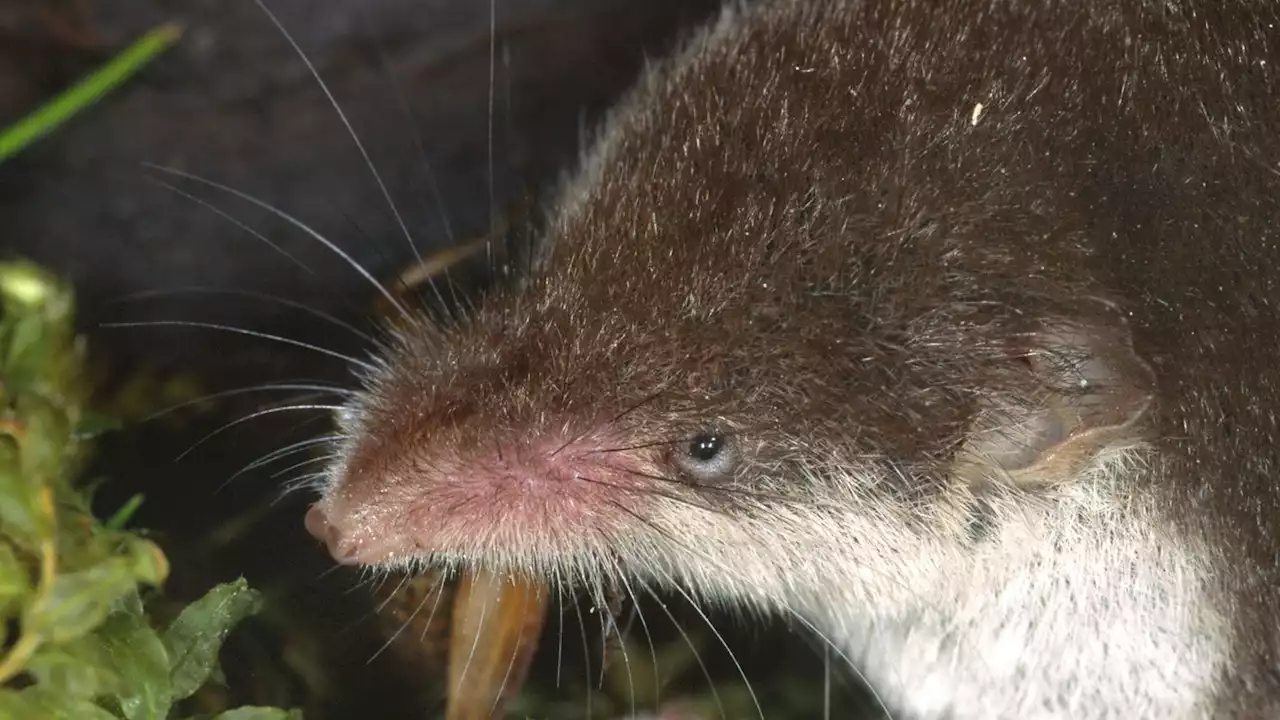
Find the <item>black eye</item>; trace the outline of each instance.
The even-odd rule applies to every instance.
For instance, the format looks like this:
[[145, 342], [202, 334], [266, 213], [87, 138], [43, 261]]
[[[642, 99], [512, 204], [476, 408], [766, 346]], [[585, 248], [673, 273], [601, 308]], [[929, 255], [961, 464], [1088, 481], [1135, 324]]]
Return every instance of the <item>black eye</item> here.
[[699, 434], [673, 448], [672, 459], [675, 465], [687, 476], [694, 480], [707, 483], [727, 481], [731, 478], [737, 466], [737, 454], [735, 444], [732, 439], [724, 433], [710, 431]]
[[689, 456], [696, 461], [706, 463], [714, 460], [722, 450], [726, 442], [722, 435], [714, 434], [697, 435], [691, 442], [688, 449]]

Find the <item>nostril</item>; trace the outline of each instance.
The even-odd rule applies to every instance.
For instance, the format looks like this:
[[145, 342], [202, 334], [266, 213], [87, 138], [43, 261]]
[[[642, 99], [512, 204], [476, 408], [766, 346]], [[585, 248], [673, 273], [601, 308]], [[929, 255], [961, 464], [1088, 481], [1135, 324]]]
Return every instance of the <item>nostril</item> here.
[[350, 565], [359, 564], [362, 547], [359, 542], [354, 542], [343, 537], [340, 529], [330, 524], [324, 512], [318, 502], [307, 511], [304, 521], [307, 531], [315, 538], [325, 543], [327, 549], [335, 561], [344, 565]]
[[334, 560], [342, 565], [356, 565], [361, 563], [363, 547], [360, 542], [344, 540], [335, 533], [331, 533], [328, 544], [328, 548]]

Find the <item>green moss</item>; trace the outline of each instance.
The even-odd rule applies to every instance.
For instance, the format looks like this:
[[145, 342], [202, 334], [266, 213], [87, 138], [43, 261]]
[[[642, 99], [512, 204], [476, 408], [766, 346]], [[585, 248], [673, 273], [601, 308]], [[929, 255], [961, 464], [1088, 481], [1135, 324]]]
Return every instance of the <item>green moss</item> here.
[[[160, 546], [126, 529], [121, 514], [104, 524], [92, 515], [88, 491], [77, 479], [95, 428], [108, 425], [85, 411], [84, 347], [74, 330], [74, 302], [70, 290], [32, 264], [0, 263], [0, 435], [0, 618], [0, 632], [13, 634], [0, 637], [0, 718], [122, 718], [138, 720], [169, 718], [173, 707], [217, 675], [217, 653], [231, 627], [258, 610], [262, 600], [243, 580], [219, 586], [186, 608], [164, 628], [148, 615], [142, 592], [163, 585], [169, 564]], [[264, 708], [242, 708], [223, 717], [296, 718], [298, 713]]]

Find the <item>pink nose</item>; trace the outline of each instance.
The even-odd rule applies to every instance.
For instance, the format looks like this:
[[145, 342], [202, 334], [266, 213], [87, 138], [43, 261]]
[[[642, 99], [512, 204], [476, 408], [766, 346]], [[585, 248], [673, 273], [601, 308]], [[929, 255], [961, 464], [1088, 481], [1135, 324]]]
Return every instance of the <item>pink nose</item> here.
[[344, 535], [340, 529], [329, 522], [324, 510], [316, 503], [307, 511], [304, 522], [307, 530], [312, 536], [325, 543], [327, 549], [336, 562], [343, 565], [358, 565], [372, 560], [368, 547], [359, 541]]

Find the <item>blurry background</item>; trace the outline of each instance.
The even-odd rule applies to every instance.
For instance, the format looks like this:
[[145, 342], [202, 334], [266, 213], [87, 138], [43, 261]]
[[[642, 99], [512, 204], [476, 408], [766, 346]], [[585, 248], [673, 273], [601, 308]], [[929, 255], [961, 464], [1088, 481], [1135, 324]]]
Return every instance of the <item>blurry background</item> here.
[[[379, 278], [390, 278], [414, 256], [344, 126], [290, 44], [252, 0], [1, 0], [0, 5], [0, 126], [8, 124], [94, 68], [151, 27], [174, 20], [186, 27], [183, 39], [139, 76], [54, 134], [0, 167], [0, 241], [6, 254], [30, 257], [75, 281], [81, 318], [103, 386], [116, 390], [150, 377], [153, 385], [211, 392], [273, 381], [346, 377], [342, 363], [306, 350], [205, 329], [100, 327], [105, 322], [171, 319], [227, 324], [358, 353], [358, 339], [295, 308], [258, 299], [197, 293], [154, 294], [174, 289], [221, 288], [264, 293], [363, 323], [375, 292], [328, 249], [260, 209], [208, 188], [184, 183], [183, 188], [268, 237], [316, 273], [306, 272], [219, 214], [154, 182], [140, 162], [169, 166], [224, 183], [292, 214], [338, 244]], [[499, 216], [520, 224], [530, 213], [520, 201], [545, 190], [575, 159], [585, 132], [634, 77], [646, 57], [659, 55], [718, 3], [709, 0], [496, 0], [493, 35], [489, 4], [480, 0], [271, 0], [270, 7], [326, 79], [373, 158], [423, 255], [484, 234]], [[265, 396], [248, 393], [126, 428], [101, 443], [95, 472], [107, 481], [97, 500], [107, 512], [140, 491], [147, 498], [134, 524], [152, 529], [175, 563], [169, 594], [194, 598], [216, 582], [244, 575], [271, 598], [269, 611], [234, 634], [224, 656], [230, 700], [306, 707], [311, 718], [418, 717], [438, 699], [435, 681], [394, 653], [376, 654], [383, 641], [368, 590], [357, 573], [338, 572], [301, 528], [306, 496], [276, 500], [289, 461], [228, 478], [266, 452], [325, 431], [323, 416], [280, 413], [235, 426], [175, 460], [209, 431], [263, 407]], [[786, 629], [715, 619], [774, 717], [815, 717], [814, 691], [822, 688], [822, 652]], [[571, 686], [585, 684], [585, 672], [563, 648], [561, 689], [555, 687], [557, 647], [536, 662], [531, 693], [568, 702], [549, 717], [586, 716]], [[742, 677], [704, 621], [686, 611], [681, 620], [728, 705]], [[711, 694], [712, 682], [676, 648], [663, 657], [684, 670], [664, 696]], [[688, 651], [685, 641], [660, 614], [646, 612], [651, 630]], [[582, 652], [577, 618], [567, 617], [563, 645]], [[561, 628], [552, 620], [545, 644], [555, 646]], [[492, 202], [488, 156], [492, 118]]]

